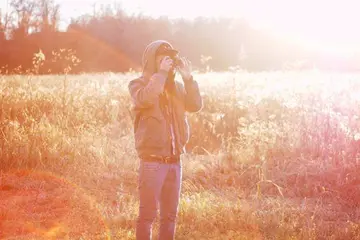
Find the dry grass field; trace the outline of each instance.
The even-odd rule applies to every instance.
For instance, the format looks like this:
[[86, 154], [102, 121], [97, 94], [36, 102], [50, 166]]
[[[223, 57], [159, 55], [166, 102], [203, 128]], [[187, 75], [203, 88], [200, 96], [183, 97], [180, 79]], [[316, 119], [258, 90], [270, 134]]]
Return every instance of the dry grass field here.
[[[269, 240], [360, 239], [360, 75], [353, 74], [325, 73], [315, 71], [295, 72], [269, 72], [257, 73], [233, 72], [196, 74], [204, 100], [204, 108], [201, 112], [189, 115], [192, 136], [188, 146], [188, 153], [183, 158], [183, 176], [181, 200], [176, 239], [182, 240], [201, 239]], [[131, 104], [126, 84], [138, 74], [105, 74], [57, 76], [1, 76], [0, 83], [0, 239], [135, 239], [134, 229], [138, 206], [137, 191], [137, 174], [138, 162], [133, 144]]]

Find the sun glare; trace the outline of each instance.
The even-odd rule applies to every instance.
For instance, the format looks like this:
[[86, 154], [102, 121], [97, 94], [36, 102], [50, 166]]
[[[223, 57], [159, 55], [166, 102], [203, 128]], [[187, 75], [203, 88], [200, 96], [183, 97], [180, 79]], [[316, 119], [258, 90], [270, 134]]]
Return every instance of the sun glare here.
[[360, 32], [356, 30], [355, 24], [360, 21], [360, 16], [356, 13], [359, 3], [352, 1], [312, 1], [308, 0], [298, 1], [274, 0], [273, 1], [257, 0], [252, 1], [248, 0], [238, 1], [226, 0], [210, 2], [206, 1], [187, 0], [177, 1], [155, 0], [152, 1], [140, 0], [122, 2], [128, 12], [142, 12], [147, 15], [155, 16], [167, 16], [170, 18], [177, 18], [181, 17], [190, 19], [194, 19], [198, 16], [209, 17], [219, 17], [223, 16], [228, 17], [244, 18], [254, 27], [262, 29], [266, 29], [279, 35], [301, 43], [310, 48], [331, 53], [342, 54], [347, 54], [359, 50]]
[[[306, 1], [290, 6], [283, 1], [279, 1], [279, 6], [272, 9], [274, 17], [267, 17], [272, 23], [272, 29], [281, 34], [303, 44], [308, 47], [319, 50], [324, 52], [342, 54], [348, 54], [359, 50], [360, 33], [356, 29], [355, 25], [359, 18], [356, 12], [358, 4], [355, 3], [351, 4], [344, 2], [340, 3], [319, 1], [315, 2]], [[281, 8], [282, 5], [287, 8]]]

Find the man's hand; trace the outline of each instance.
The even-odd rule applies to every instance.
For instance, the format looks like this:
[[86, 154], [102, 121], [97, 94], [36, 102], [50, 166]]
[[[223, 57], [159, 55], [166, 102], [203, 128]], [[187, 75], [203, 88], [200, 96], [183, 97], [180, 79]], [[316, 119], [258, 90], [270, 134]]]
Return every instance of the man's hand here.
[[169, 72], [173, 65], [173, 60], [168, 56], [164, 57], [161, 61], [160, 66], [160, 70], [162, 70], [166, 72]]
[[184, 58], [181, 58], [182, 62], [182, 66], [177, 67], [177, 69], [181, 75], [183, 79], [183, 81], [189, 81], [191, 78], [191, 74], [192, 68], [191, 63], [188, 59]]

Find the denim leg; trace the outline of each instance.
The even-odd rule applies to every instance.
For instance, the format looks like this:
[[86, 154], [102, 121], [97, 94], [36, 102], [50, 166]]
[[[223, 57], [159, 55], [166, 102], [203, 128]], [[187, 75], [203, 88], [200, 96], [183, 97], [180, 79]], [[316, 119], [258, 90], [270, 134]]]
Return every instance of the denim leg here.
[[181, 189], [182, 172], [182, 168], [180, 164], [172, 164], [165, 179], [161, 194], [160, 207], [160, 225], [159, 240], [170, 240], [174, 239], [175, 235], [176, 220], [178, 211], [179, 200]]
[[137, 220], [136, 233], [136, 240], [151, 240], [152, 225], [156, 216], [158, 208], [158, 204], [161, 192], [162, 187], [166, 176], [167, 170], [166, 166], [158, 163], [146, 162], [141, 162], [139, 170], [139, 196], [140, 200], [139, 211], [139, 215]]

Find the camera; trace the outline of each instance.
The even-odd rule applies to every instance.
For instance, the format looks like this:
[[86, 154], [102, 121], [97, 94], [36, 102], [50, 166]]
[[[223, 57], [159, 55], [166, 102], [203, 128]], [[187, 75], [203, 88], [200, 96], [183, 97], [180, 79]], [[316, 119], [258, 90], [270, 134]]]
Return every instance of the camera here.
[[172, 56], [174, 57], [170, 56], [170, 57], [173, 61], [173, 64], [174, 68], [181, 67], [183, 66], [183, 62], [180, 57], [176, 55], [177, 56]]
[[160, 47], [156, 53], [156, 55], [162, 55], [169, 56], [173, 61], [173, 66], [174, 68], [181, 67], [183, 66], [183, 62], [179, 56], [178, 53], [180, 52], [177, 50], [173, 49], [166, 45], [164, 45]]

